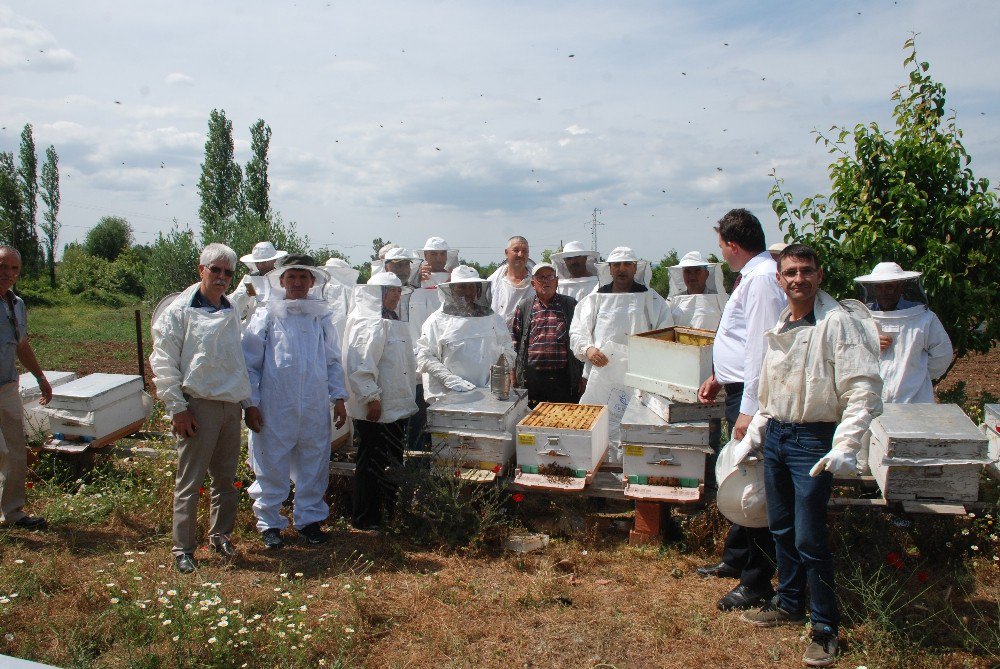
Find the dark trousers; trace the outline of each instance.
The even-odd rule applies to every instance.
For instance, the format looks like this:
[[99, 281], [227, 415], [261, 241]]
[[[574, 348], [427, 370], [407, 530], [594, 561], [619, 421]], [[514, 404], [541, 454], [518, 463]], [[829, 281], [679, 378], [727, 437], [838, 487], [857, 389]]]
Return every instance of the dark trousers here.
[[416, 393], [415, 397], [418, 411], [408, 419], [406, 441], [408, 450], [418, 451], [419, 450], [429, 450], [429, 440], [423, 429], [426, 425], [428, 404], [424, 399], [423, 386], [421, 383], [416, 386]]
[[[741, 572], [740, 583], [754, 593], [765, 594], [772, 591], [771, 580], [775, 573], [775, 543], [769, 528], [749, 528], [733, 524], [730, 529], [725, 542], [722, 561], [731, 567]], [[743, 384], [726, 384], [725, 415], [731, 432], [739, 416], [743, 393]]]
[[379, 423], [356, 419], [355, 424], [359, 439], [355, 477], [352, 522], [355, 527], [362, 528], [381, 525], [391, 513], [397, 490], [392, 471], [402, 465], [407, 419], [401, 419], [391, 423]]
[[837, 633], [839, 616], [834, 585], [833, 557], [828, 540], [827, 510], [832, 486], [832, 475], [827, 470], [816, 477], [809, 476], [810, 470], [832, 447], [836, 423], [819, 423], [803, 424], [784, 423], [772, 419], [768, 421], [764, 445], [765, 461], [765, 482], [768, 505], [768, 522], [776, 544], [779, 606], [786, 611], [799, 612], [805, 609], [806, 587], [808, 583], [811, 623], [816, 631]]
[[569, 403], [576, 403], [578, 399], [570, 386], [568, 370], [535, 370], [527, 366], [524, 371], [524, 378], [528, 393], [529, 401], [533, 404], [540, 402]]

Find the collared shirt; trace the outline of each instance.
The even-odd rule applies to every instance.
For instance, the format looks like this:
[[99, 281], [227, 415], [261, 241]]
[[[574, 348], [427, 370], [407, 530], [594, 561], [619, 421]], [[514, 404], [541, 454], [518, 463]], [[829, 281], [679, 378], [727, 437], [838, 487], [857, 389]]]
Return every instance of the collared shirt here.
[[800, 327], [815, 326], [817, 321], [815, 313], [815, 310], [812, 310], [801, 319], [791, 320], [791, 314], [786, 318], [781, 327], [780, 332], [785, 333]]
[[[527, 365], [534, 370], [561, 370], [566, 367], [569, 353], [569, 325], [565, 320], [561, 302], [565, 297], [556, 293], [546, 306], [536, 296], [533, 300], [529, 316], [530, 324], [527, 357]], [[512, 327], [512, 333], [515, 350], [519, 349], [522, 334], [520, 306], [515, 311]]]
[[214, 313], [222, 310], [231, 308], [231, 305], [228, 299], [224, 295], [220, 297], [220, 306], [215, 306], [208, 302], [199, 289], [198, 288], [192, 298], [190, 306], [196, 308], [205, 310], [209, 313]]
[[395, 311], [389, 309], [383, 306], [382, 309], [382, 318], [392, 320], [400, 320], [399, 316], [397, 315]]
[[764, 251], [748, 261], [741, 271], [741, 281], [733, 291], [724, 309], [713, 347], [713, 359], [716, 382], [723, 384], [744, 382], [744, 389], [740, 412], [751, 416], [757, 412], [759, 378], [766, 346], [764, 334], [778, 323], [781, 311], [786, 307], [786, 298], [776, 279], [777, 265], [768, 252]]
[[[648, 288], [644, 285], [633, 280], [631, 287], [627, 292], [630, 293], [636, 293], [647, 292]], [[612, 282], [598, 288], [597, 292], [602, 294], [613, 293], [613, 282]]]
[[[0, 386], [18, 380], [19, 376], [16, 365], [18, 344], [27, 336], [27, 321], [26, 308], [23, 300], [16, 295], [10, 290], [4, 299], [0, 300], [3, 304], [3, 314], [4, 318], [0, 319]], [[7, 303], [9, 298], [12, 303]]]

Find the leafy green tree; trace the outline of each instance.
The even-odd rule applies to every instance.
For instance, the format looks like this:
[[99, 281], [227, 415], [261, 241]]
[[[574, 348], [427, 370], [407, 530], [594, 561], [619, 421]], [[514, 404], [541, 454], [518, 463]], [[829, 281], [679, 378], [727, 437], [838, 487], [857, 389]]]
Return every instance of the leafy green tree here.
[[[223, 241], [234, 249], [238, 256], [249, 253], [256, 243], [262, 241], [271, 241], [276, 249], [288, 251], [290, 253], [301, 253], [307, 251], [309, 244], [308, 237], [299, 235], [294, 222], [285, 223], [279, 213], [272, 213], [266, 218], [258, 218], [255, 214], [245, 213], [237, 217], [237, 224], [233, 229], [231, 237]], [[234, 282], [238, 280], [248, 270], [244, 265], [239, 264]]]
[[234, 144], [232, 134], [232, 122], [226, 118], [225, 110], [211, 110], [208, 126], [208, 135], [205, 146], [205, 159], [198, 185], [201, 202], [199, 216], [202, 222], [202, 238], [205, 243], [216, 241], [227, 243], [236, 224], [236, 216], [239, 211], [242, 177], [241, 167], [234, 161]]
[[36, 224], [37, 216], [38, 184], [38, 160], [33, 137], [33, 130], [31, 124], [25, 124], [21, 134], [19, 157], [20, 165], [18, 169], [19, 185], [22, 195], [22, 204], [24, 208], [23, 225], [23, 234], [21, 238], [21, 245], [17, 248], [21, 251], [23, 270], [30, 275], [36, 275], [42, 264]]
[[650, 282], [650, 287], [662, 296], [669, 297], [669, 268], [678, 264], [680, 260], [676, 249], [671, 249], [662, 259], [660, 262], [652, 267], [652, 278]]
[[245, 175], [242, 186], [242, 208], [245, 213], [265, 221], [270, 215], [268, 168], [268, 154], [271, 131], [270, 127], [266, 125], [263, 119], [259, 119], [250, 129], [252, 157], [246, 164]]
[[374, 261], [379, 259], [379, 252], [382, 247], [390, 243], [390, 240], [383, 240], [380, 236], [372, 240], [372, 247], [373, 251], [370, 259]]
[[188, 228], [181, 228], [176, 221], [168, 233], [160, 233], [149, 249], [142, 281], [146, 296], [154, 303], [171, 293], [178, 292], [198, 281], [197, 265], [201, 249], [196, 242], [194, 232]]
[[954, 115], [945, 114], [945, 87], [931, 79], [928, 62], [918, 62], [914, 39], [906, 40], [904, 67], [910, 67], [908, 81], [893, 92], [895, 129], [889, 133], [874, 123], [832, 128], [833, 136], [817, 133], [818, 139], [836, 159], [829, 167], [831, 194], [806, 198], [796, 205], [778, 177], [771, 192], [772, 205], [787, 240], [806, 243], [817, 249], [827, 270], [826, 287], [833, 295], [848, 296], [854, 292], [852, 277], [869, 272], [878, 261], [896, 261], [905, 268], [921, 271], [931, 307], [941, 319], [960, 357], [968, 351], [986, 352], [1000, 336], [996, 307], [1000, 300], [1000, 282], [989, 279], [1000, 265], [1000, 208], [997, 194], [986, 178], [975, 178]]
[[85, 250], [89, 255], [103, 258], [109, 261], [113, 261], [131, 246], [134, 240], [133, 230], [127, 220], [121, 217], [113, 216], [103, 216], [96, 225], [87, 232], [83, 245]]
[[24, 223], [24, 212], [22, 191], [19, 184], [17, 169], [15, 165], [12, 152], [0, 152], [0, 234], [2, 242], [20, 250]]
[[46, 208], [42, 215], [43, 220], [41, 227], [44, 237], [43, 244], [47, 258], [50, 282], [51, 287], [56, 286], [54, 253], [61, 226], [58, 220], [58, 214], [61, 200], [59, 183], [58, 156], [53, 146], [50, 145], [46, 151], [46, 159], [41, 172], [41, 198]]

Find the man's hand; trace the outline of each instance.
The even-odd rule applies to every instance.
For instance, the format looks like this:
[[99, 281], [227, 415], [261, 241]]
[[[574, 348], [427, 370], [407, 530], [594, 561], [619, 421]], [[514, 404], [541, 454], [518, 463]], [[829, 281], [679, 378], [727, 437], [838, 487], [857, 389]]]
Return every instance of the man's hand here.
[[375, 399], [368, 402], [367, 405], [366, 420], [370, 422], [378, 422], [382, 413], [382, 408], [380, 400]]
[[608, 364], [608, 359], [602, 351], [596, 347], [592, 346], [586, 350], [586, 357], [594, 366], [600, 368]]
[[878, 338], [879, 340], [879, 346], [880, 352], [884, 352], [892, 345], [893, 341], [893, 337], [889, 335], [880, 334]]
[[186, 410], [181, 412], [174, 414], [171, 420], [172, 428], [172, 432], [180, 438], [195, 437], [198, 431], [198, 425], [191, 410]]
[[345, 404], [343, 399], [336, 399], [334, 406], [335, 426], [338, 430], [347, 422], [347, 414]]
[[742, 440], [745, 436], [752, 419], [752, 416], [740, 412], [738, 419], [733, 427], [733, 433], [732, 437], [737, 440]]
[[53, 391], [51, 386], [43, 374], [37, 380], [42, 397], [39, 401], [39, 405], [47, 405], [52, 398]]
[[711, 403], [715, 401], [723, 386], [717, 382], [713, 373], [701, 386], [698, 391], [698, 400], [702, 403]]
[[249, 429], [256, 433], [260, 433], [264, 425], [262, 414], [257, 406], [252, 406], [245, 409], [245, 423]]
[[431, 265], [426, 262], [421, 264], [419, 271], [419, 278], [421, 283], [430, 279], [433, 271]]

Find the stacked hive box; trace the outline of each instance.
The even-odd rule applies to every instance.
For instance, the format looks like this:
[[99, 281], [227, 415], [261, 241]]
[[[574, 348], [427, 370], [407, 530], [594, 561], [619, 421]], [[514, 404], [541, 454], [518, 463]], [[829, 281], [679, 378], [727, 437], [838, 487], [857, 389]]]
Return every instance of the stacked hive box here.
[[627, 383], [638, 391], [638, 402], [631, 402], [622, 420], [623, 467], [625, 495], [633, 499], [651, 501], [694, 501], [700, 498], [705, 480], [706, 457], [712, 453], [712, 424], [723, 416], [724, 408], [720, 403], [699, 404], [697, 394], [700, 384], [711, 375], [714, 332], [684, 327], [673, 327], [630, 336]]
[[984, 407], [984, 428], [988, 442], [988, 458], [990, 462], [987, 466], [988, 473], [997, 478], [1000, 478], [1000, 404], [986, 404]]
[[979, 477], [987, 458], [987, 441], [984, 435], [957, 405], [923, 404], [886, 404], [882, 415], [875, 419], [871, 424], [870, 466], [885, 500], [908, 500], [944, 502], [973, 502], [978, 500]]
[[514, 455], [514, 427], [528, 412], [527, 396], [512, 392], [509, 400], [499, 400], [488, 389], [478, 388], [469, 392], [451, 393], [441, 398], [428, 409], [427, 430], [430, 434], [432, 449], [438, 461], [470, 470], [490, 473], [484, 477], [492, 479], [494, 474], [503, 474]]
[[[50, 431], [48, 416], [39, 403], [42, 396], [37, 381], [31, 373], [20, 374], [19, 383], [19, 391], [24, 412], [24, 428], [29, 438], [35, 438], [43, 436]], [[76, 379], [75, 373], [58, 371], [44, 371], [45, 378], [53, 389]]]
[[45, 408], [53, 433], [69, 436], [84, 437], [88, 440], [100, 440], [148, 417], [151, 407], [151, 399], [143, 392], [142, 379], [136, 375], [110, 374], [96, 373], [64, 384], [54, 390], [52, 400]]
[[517, 425], [517, 452], [518, 472], [514, 482], [529, 488], [575, 490], [583, 489], [599, 468], [608, 447], [609, 431], [609, 411], [605, 405], [583, 405], [542, 402]]

